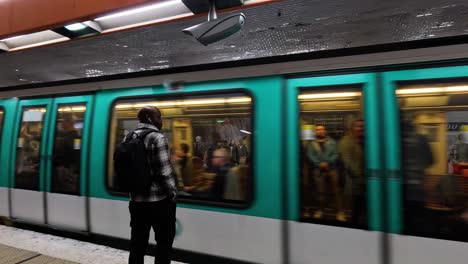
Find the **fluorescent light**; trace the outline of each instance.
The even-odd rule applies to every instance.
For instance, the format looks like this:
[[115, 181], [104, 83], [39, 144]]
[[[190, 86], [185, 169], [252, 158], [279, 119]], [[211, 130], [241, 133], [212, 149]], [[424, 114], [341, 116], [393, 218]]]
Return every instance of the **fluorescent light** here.
[[64, 26], [67, 30], [74, 31], [75, 31], [81, 30], [86, 28], [88, 27], [84, 24], [82, 23], [77, 23], [73, 24]]
[[16, 36], [0, 40], [1, 41], [9, 41], [21, 38], [22, 37], [26, 35], [18, 35], [20, 36]]
[[244, 130], [240, 130], [240, 132], [247, 134], [253, 134], [251, 132]]
[[251, 102], [251, 98], [247, 97], [238, 97], [236, 98], [232, 98], [226, 99], [226, 103], [238, 103], [247, 102]]
[[178, 100], [174, 101], [157, 101], [141, 103], [133, 104], [119, 104], [114, 107], [117, 109], [123, 109], [140, 108], [145, 106], [168, 107], [172, 107], [188, 105], [202, 105], [225, 104], [240, 103], [247, 102], [251, 102], [252, 99], [248, 97], [236, 97], [232, 98], [226, 98], [204, 99]]
[[312, 99], [317, 99], [334, 98], [353, 97], [357, 97], [361, 96], [361, 93], [359, 92], [343, 92], [339, 93], [321, 93], [303, 94], [299, 95], [298, 98], [299, 100]]
[[62, 38], [57, 39], [41, 42], [32, 44], [19, 47], [8, 50], [11, 51], [21, 50], [23, 49], [35, 47], [45, 45], [60, 42], [67, 41], [70, 39], [66, 37], [64, 37]]
[[71, 107], [61, 107], [57, 110], [60, 112], [84, 112], [86, 111], [86, 107], [84, 106], [75, 106]]
[[399, 95], [414, 94], [432, 94], [436, 93], [453, 92], [467, 92], [468, 90], [468, 86], [464, 85], [466, 86], [458, 86], [438, 87], [428, 87], [424, 88], [404, 89], [398, 89], [395, 93]]
[[109, 19], [119, 17], [130, 15], [143, 12], [154, 9], [170, 6], [177, 4], [179, 4], [182, 2], [179, 0], [171, 0], [173, 1], [168, 1], [151, 5], [146, 6], [138, 8], [132, 9], [126, 11], [120, 12], [105, 16], [96, 18], [95, 21], [100, 21]]
[[468, 91], [468, 86], [449, 86], [451, 87], [446, 87], [446, 91], [449, 92], [457, 92]]
[[4, 42], [7, 47], [9, 47], [9, 51], [11, 51], [28, 48], [47, 44], [69, 40], [68, 38], [65, 38], [61, 35], [56, 33], [51, 30], [42, 31], [28, 34], [19, 37], [11, 38]]
[[175, 19], [183, 18], [193, 16], [193, 13], [183, 13], [185, 14], [176, 15], [148, 21], [145, 21], [137, 23], [126, 25], [111, 28], [107, 29], [104, 30], [103, 33], [107, 33], [117, 31], [134, 28], [137, 27], [154, 24], [162, 22], [169, 21]]
[[439, 93], [444, 92], [444, 89], [442, 88], [421, 88], [417, 89], [400, 89], [396, 91], [396, 93], [401, 95], [408, 94], [412, 94], [429, 93]]

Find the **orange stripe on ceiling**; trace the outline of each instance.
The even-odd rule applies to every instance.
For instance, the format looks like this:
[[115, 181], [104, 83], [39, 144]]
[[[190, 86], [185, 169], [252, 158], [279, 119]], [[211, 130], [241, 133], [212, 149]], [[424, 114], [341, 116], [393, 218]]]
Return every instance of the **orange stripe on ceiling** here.
[[154, 3], [162, 0], [0, 0], [0, 39], [12, 35], [21, 33], [34, 32], [51, 28], [52, 27], [74, 21], [80, 21], [94, 17], [103, 14], [141, 4], [148, 3]]

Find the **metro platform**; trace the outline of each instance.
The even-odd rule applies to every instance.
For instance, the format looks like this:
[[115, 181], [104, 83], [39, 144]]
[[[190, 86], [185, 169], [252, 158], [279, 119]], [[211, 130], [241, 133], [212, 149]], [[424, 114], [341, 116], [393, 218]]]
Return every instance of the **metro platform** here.
[[[96, 264], [127, 264], [129, 252], [127, 251], [68, 238], [61, 237], [3, 225], [0, 224], [0, 264]], [[154, 257], [149, 256], [145, 256], [145, 264], [154, 264]], [[172, 261], [172, 264], [182, 264], [184, 263]]]
[[29, 251], [7, 246], [0, 244], [0, 264], [20, 264], [18, 263], [25, 264], [76, 264], [77, 262], [68, 261], [48, 256], [43, 255], [35, 252]]

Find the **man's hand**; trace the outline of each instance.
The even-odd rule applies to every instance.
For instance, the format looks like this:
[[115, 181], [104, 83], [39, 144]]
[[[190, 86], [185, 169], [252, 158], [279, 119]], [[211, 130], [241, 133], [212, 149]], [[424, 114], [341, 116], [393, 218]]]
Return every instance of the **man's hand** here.
[[328, 170], [329, 168], [329, 164], [327, 162], [323, 162], [319, 164], [320, 169], [324, 170]]
[[177, 201], [177, 192], [175, 191], [171, 191], [168, 196], [168, 197], [172, 202], [176, 203]]

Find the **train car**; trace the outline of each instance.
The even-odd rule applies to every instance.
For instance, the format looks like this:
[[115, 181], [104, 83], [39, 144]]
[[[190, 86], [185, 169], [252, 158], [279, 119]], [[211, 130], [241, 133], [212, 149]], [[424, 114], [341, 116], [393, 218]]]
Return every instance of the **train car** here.
[[[2, 92], [0, 103], [1, 162], [0, 173], [0, 215], [17, 223], [23, 223], [117, 239], [130, 239], [128, 195], [116, 189], [113, 171], [113, 151], [124, 135], [135, 128], [137, 110], [144, 105], [154, 105], [162, 110], [165, 132], [171, 144], [174, 164], [179, 168], [180, 196], [177, 212], [176, 254], [198, 255], [212, 263], [443, 263], [448, 260], [462, 264], [468, 257], [468, 189], [468, 66], [466, 44], [438, 47], [338, 57], [182, 73]], [[315, 130], [324, 126], [336, 146], [336, 154], [331, 162], [334, 175], [321, 175], [323, 182], [319, 182], [309, 152], [317, 138]], [[211, 162], [213, 149], [225, 147], [231, 154], [228, 161], [232, 166], [221, 195], [215, 196], [211, 190], [216, 177]], [[168, 80], [185, 81], [175, 86], [165, 85]], [[187, 156], [181, 148], [182, 143], [189, 148]]]

